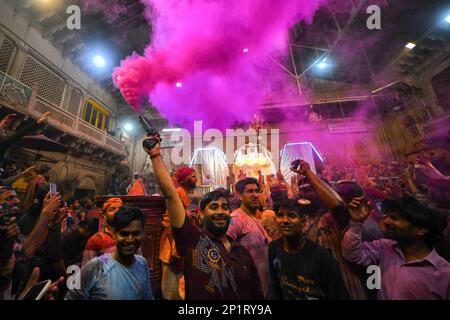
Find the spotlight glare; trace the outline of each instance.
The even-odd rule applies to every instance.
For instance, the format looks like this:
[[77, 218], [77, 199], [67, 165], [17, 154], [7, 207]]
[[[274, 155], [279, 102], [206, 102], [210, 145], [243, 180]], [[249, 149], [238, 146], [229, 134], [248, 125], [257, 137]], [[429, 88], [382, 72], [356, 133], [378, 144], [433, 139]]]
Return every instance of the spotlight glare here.
[[131, 123], [126, 123], [124, 126], [124, 130], [128, 132], [131, 132], [133, 129], [133, 127]]
[[248, 53], [249, 51], [249, 49], [248, 48], [244, 48], [243, 51], [244, 53]]
[[449, 23], [450, 23], [450, 13], [445, 19], [446, 22]]
[[95, 55], [93, 59], [93, 61], [95, 65], [96, 66], [100, 68], [103, 68], [106, 64], [106, 62], [103, 56], [99, 55]]
[[416, 44], [409, 42], [405, 47], [412, 50], [414, 47], [415, 49]]
[[176, 85], [177, 88], [180, 88], [184, 85], [180, 82], [177, 82]]
[[321, 62], [318, 64], [318, 68], [323, 69], [327, 68], [328, 66], [329, 65], [325, 62]]

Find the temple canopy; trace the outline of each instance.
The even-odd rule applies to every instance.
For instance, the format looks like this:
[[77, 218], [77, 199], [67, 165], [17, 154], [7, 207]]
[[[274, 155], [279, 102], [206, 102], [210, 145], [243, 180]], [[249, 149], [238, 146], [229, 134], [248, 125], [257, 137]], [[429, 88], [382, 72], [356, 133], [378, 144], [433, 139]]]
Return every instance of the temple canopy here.
[[314, 146], [311, 142], [298, 142], [294, 143], [288, 143], [284, 145], [281, 156], [280, 169], [286, 181], [290, 182], [292, 177], [296, 174], [290, 170], [291, 162], [298, 159], [301, 159], [309, 163], [312, 171], [316, 173], [316, 166], [315, 159], [320, 159], [318, 160], [323, 161], [322, 157]]
[[235, 175], [238, 176], [241, 170], [249, 177], [258, 177], [258, 170], [262, 170], [261, 171], [263, 175], [276, 175], [276, 168], [272, 159], [271, 153], [268, 150], [266, 146], [259, 144], [258, 146], [256, 143], [250, 142], [250, 143], [241, 145], [237, 150], [235, 154], [235, 159], [234, 163], [235, 167]]
[[222, 151], [215, 147], [208, 147], [196, 149], [192, 158], [189, 166], [192, 167], [195, 165], [200, 165], [201, 169], [201, 174], [203, 178], [209, 175], [210, 179], [210, 184], [215, 185], [221, 185], [225, 186], [227, 183], [227, 177], [229, 173], [226, 157]]

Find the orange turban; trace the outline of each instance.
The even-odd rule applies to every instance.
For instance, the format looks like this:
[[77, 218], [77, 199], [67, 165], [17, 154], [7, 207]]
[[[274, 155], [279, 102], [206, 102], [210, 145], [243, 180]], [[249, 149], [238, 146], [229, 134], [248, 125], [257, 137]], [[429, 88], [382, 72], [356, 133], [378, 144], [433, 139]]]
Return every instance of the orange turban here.
[[186, 179], [191, 173], [195, 173], [195, 170], [192, 168], [188, 167], [184, 167], [179, 169], [178, 168], [177, 175], [178, 183], [182, 184], [183, 183], [184, 183]]
[[120, 198], [114, 197], [113, 198], [109, 198], [106, 202], [105, 201], [102, 207], [103, 211], [105, 212], [110, 205], [115, 204], [119, 204], [117, 205], [122, 206], [123, 204], [122, 200]]

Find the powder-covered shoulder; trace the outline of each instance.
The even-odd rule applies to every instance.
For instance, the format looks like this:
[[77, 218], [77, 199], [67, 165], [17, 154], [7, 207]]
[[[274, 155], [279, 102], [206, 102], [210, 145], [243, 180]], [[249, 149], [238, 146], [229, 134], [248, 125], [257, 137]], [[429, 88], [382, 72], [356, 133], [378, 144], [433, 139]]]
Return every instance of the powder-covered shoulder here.
[[142, 265], [147, 265], [147, 261], [146, 258], [140, 255], [136, 255], [134, 256], [137, 262], [138, 263]]
[[103, 256], [95, 257], [86, 264], [81, 270], [82, 270], [82, 274], [86, 274], [87, 273], [93, 275], [99, 273], [97, 272], [104, 273], [107, 271], [109, 266], [111, 266], [111, 259], [109, 255], [101, 255]]

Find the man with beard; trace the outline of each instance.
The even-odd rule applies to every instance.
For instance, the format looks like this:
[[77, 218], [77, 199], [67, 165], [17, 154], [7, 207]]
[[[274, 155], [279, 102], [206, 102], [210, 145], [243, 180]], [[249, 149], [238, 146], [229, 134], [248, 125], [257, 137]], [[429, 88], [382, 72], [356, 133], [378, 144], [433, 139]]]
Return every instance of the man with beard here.
[[116, 243], [115, 250], [111, 253], [96, 257], [89, 262], [81, 269], [80, 274], [81, 282], [79, 287], [71, 289], [67, 294], [65, 299], [70, 300], [83, 300], [87, 299], [98, 300], [152, 300], [154, 299], [151, 287], [150, 274], [146, 258], [136, 254], [144, 238], [144, 224], [143, 215], [140, 209], [135, 207], [124, 206], [113, 216], [110, 226], [113, 232], [113, 236]]
[[178, 183], [180, 185], [176, 190], [179, 196], [182, 201], [185, 208], [187, 210], [190, 204], [190, 199], [188, 195], [196, 186], [197, 183], [197, 179], [195, 171], [193, 168], [185, 167], [179, 169], [176, 174]]
[[349, 299], [338, 265], [330, 253], [305, 237], [303, 233], [306, 217], [306, 207], [293, 199], [285, 199], [275, 205], [276, 223], [283, 238], [271, 242], [269, 246], [269, 262], [271, 277], [271, 299], [300, 300], [344, 300]]
[[259, 200], [260, 192], [259, 184], [255, 178], [245, 178], [237, 182], [236, 189], [241, 201], [241, 207], [231, 213], [232, 220], [227, 232], [229, 236], [242, 245], [249, 251], [257, 268], [263, 292], [265, 297], [269, 296], [270, 285], [268, 260], [268, 244], [270, 240], [264, 227], [258, 217], [260, 204]]
[[[150, 156], [157, 179], [160, 187], [166, 197], [166, 204], [170, 223], [179, 254], [184, 258], [185, 294], [187, 300], [196, 299], [210, 300], [237, 299], [262, 299], [261, 285], [255, 265], [249, 253], [243, 246], [236, 242], [226, 234], [230, 221], [230, 213], [228, 195], [227, 191], [217, 190], [206, 194], [200, 202], [200, 208], [205, 228], [200, 229], [187, 219], [185, 208], [179, 196], [163, 162], [160, 153], [159, 136], [151, 136], [144, 140], [144, 149]], [[159, 142], [151, 149], [146, 148], [146, 139]]]
[[91, 259], [113, 251], [116, 244], [114, 238], [114, 234], [112, 226], [112, 222], [115, 214], [119, 210], [123, 203], [120, 198], [110, 198], [102, 206], [104, 219], [106, 220], [101, 230], [92, 236], [87, 242], [83, 252], [82, 266], [88, 263]]
[[429, 300], [433, 299], [450, 300], [450, 264], [437, 254], [434, 248], [443, 236], [443, 230], [447, 227], [446, 215], [422, 205], [413, 198], [404, 198], [384, 201], [384, 206], [387, 214], [384, 220], [386, 239], [377, 240], [372, 242], [362, 242], [361, 237], [362, 224], [369, 215], [370, 211], [363, 197], [356, 197], [350, 202], [349, 209], [351, 221], [342, 243], [342, 250], [344, 258], [366, 267], [370, 265], [379, 265], [381, 272], [381, 287], [378, 293], [378, 300]]

